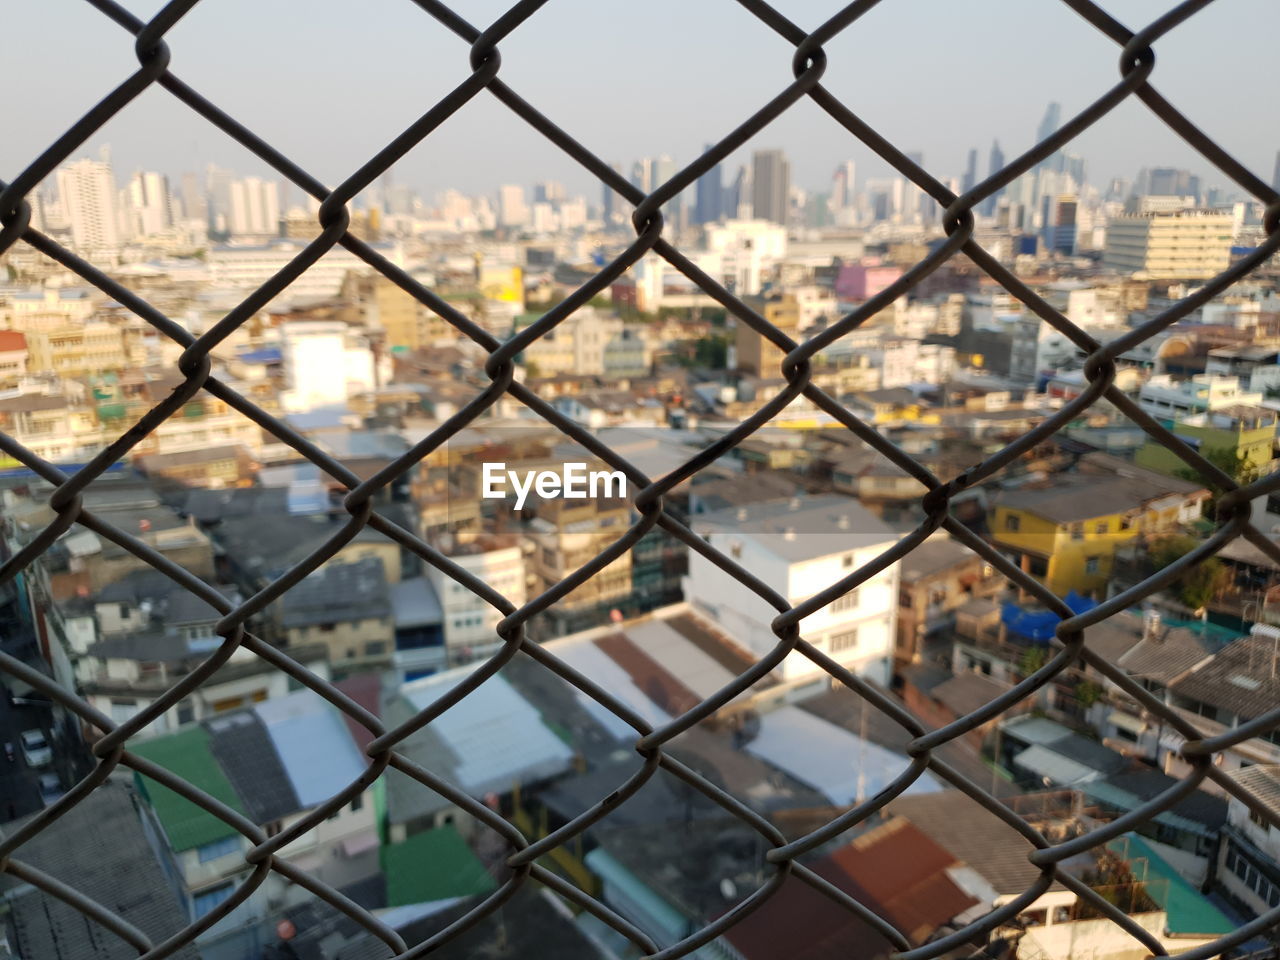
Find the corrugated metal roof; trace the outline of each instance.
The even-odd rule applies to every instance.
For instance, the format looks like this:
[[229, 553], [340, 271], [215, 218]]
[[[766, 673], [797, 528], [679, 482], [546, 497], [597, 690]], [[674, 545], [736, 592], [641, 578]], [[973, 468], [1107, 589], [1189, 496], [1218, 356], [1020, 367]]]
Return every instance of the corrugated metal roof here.
[[[431, 723], [430, 728], [459, 759], [453, 774], [457, 783], [473, 795], [490, 791], [507, 791], [516, 780], [543, 779], [570, 768], [574, 751], [543, 723], [541, 714], [502, 677], [494, 675]], [[470, 675], [473, 669], [468, 668], [435, 675], [403, 685], [401, 693], [417, 710], [425, 709]]]
[[[885, 749], [797, 707], [787, 706], [762, 716], [759, 735], [746, 746], [747, 751], [820, 792], [836, 805], [847, 805], [855, 802], [857, 797], [869, 798], [882, 790], [910, 764], [908, 758]], [[935, 779], [927, 772], [908, 788], [907, 794], [933, 792], [940, 789]]]
[[312, 690], [304, 689], [280, 698], [270, 699], [253, 707], [264, 724], [302, 807], [313, 807], [328, 799], [359, 777], [366, 765], [338, 711]]
[[[672, 718], [635, 685], [627, 672], [594, 643], [580, 641], [566, 644], [554, 644], [550, 647], [558, 657], [618, 698], [653, 726], [659, 726]], [[634, 739], [636, 732], [631, 726], [593, 699], [575, 688], [575, 694], [581, 704], [603, 727], [619, 740]]]
[[1017, 754], [1013, 760], [1013, 764], [1035, 775], [1047, 779], [1051, 784], [1059, 786], [1074, 786], [1089, 782], [1100, 778], [1102, 774], [1098, 771], [1061, 755], [1043, 745], [1036, 744]]

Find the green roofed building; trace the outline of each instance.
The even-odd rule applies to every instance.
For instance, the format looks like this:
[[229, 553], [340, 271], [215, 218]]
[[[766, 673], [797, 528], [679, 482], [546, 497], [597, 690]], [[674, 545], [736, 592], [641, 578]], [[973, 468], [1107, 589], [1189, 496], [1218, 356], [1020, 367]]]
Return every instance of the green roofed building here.
[[[209, 735], [204, 728], [196, 726], [167, 736], [150, 739], [130, 748], [133, 753], [160, 766], [225, 804], [243, 816], [245, 811], [236, 792], [211, 752]], [[150, 802], [175, 854], [199, 848], [239, 835], [237, 831], [222, 820], [170, 789], [146, 777], [138, 775], [139, 786]]]
[[381, 848], [381, 861], [387, 884], [387, 906], [394, 907], [486, 894], [497, 888], [495, 880], [452, 826], [445, 826], [415, 834], [399, 844]]

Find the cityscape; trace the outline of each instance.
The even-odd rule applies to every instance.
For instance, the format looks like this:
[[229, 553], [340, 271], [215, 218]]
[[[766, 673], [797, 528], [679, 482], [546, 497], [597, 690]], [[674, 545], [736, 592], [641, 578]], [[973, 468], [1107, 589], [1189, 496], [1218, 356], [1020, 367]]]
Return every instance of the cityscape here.
[[[1119, 354], [1104, 397], [1082, 344], [1044, 316], [1056, 311], [1097, 344], [1124, 339], [1266, 245], [1265, 204], [1175, 163], [1097, 182], [1086, 157], [1060, 149], [978, 204], [972, 242], [1046, 306], [1036, 310], [962, 250], [884, 305], [885, 293], [949, 241], [943, 207], [912, 179], [835, 158], [820, 190], [796, 185], [788, 149], [753, 146], [742, 165], [716, 164], [662, 206], [662, 234], [714, 289], [649, 251], [547, 331], [541, 322], [635, 242], [634, 204], [608, 185], [585, 196], [552, 179], [426, 196], [388, 172], [349, 204], [349, 231], [388, 271], [348, 244], [332, 248], [213, 347], [210, 378], [80, 492], [81, 522], [64, 525], [47, 465], [71, 477], [184, 388], [186, 351], [321, 236], [321, 201], [279, 178], [207, 164], [197, 171], [118, 170], [106, 142], [78, 152], [29, 194], [31, 229], [132, 292], [118, 299], [29, 242], [13, 245], [0, 264], [0, 563], [23, 562], [0, 586], [0, 840], [20, 835], [104, 762], [100, 730], [47, 691], [53, 682], [115, 725], [137, 724], [123, 764], [13, 854], [26, 871], [0, 874], [0, 959], [75, 960], [137, 956], [140, 950], [32, 877], [57, 876], [158, 944], [193, 922], [199, 932], [172, 956], [204, 960], [352, 960], [393, 955], [350, 912], [367, 911], [410, 946], [433, 938], [511, 884], [510, 841], [485, 819], [496, 814], [536, 845], [609, 798], [610, 811], [544, 851], [545, 884], [526, 883], [433, 956], [630, 960], [646, 953], [562, 888], [574, 886], [664, 948], [727, 916], [774, 875], [756, 819], [790, 843], [869, 804], [876, 808], [808, 846], [796, 862], [835, 894], [789, 875], [767, 899], [689, 954], [707, 960], [879, 960], [946, 937], [1015, 904], [946, 955], [1035, 960], [1128, 960], [1197, 950], [1280, 909], [1280, 553], [1241, 538], [1200, 556], [1236, 506], [1223, 482], [1255, 483], [1280, 465], [1280, 256]], [[1081, 616], [1175, 566], [1159, 591], [1084, 628], [1082, 656], [992, 714], [983, 710], [1057, 662], [1064, 609]], [[957, 783], [975, 784], [1053, 844], [1103, 829], [1109, 838], [1041, 873], [1030, 840]], [[663, 751], [732, 798], [732, 809], [665, 769], [628, 788], [651, 758], [635, 742], [709, 704]], [[971, 148], [945, 189], [965, 196], [1016, 158], [997, 141]], [[690, 163], [663, 154], [612, 164], [619, 180], [650, 196]], [[957, 478], [1034, 433], [1000, 470], [951, 492], [944, 521], [934, 516], [922, 477]], [[376, 767], [375, 734], [352, 710], [404, 735], [397, 755], [451, 787], [441, 793], [398, 762]], [[781, 345], [818, 340], [807, 379], [845, 412], [792, 388]], [[673, 476], [662, 500], [698, 545], [650, 522], [637, 479]], [[1258, 923], [1223, 957], [1275, 958], [1280, 931]], [[1213, 760], [1228, 789], [1185, 753], [1187, 725], [1225, 743]], [[1280, 493], [1251, 499], [1248, 522], [1280, 546]], [[946, 770], [916, 768], [918, 732], [966, 725], [934, 751]], [[1132, 407], [1216, 467], [1208, 477], [1133, 418]], [[333, 551], [354, 487], [374, 490], [358, 530]], [[490, 345], [515, 342], [511, 386], [495, 392]], [[246, 828], [282, 841], [262, 877]], [[174, 788], [176, 777], [219, 801], [245, 829]], [[1055, 101], [1034, 133], [1038, 144], [1068, 122]], [[223, 629], [226, 611], [262, 597], [245, 628]], [[352, 911], [320, 902], [301, 874], [339, 892]], [[484, 399], [486, 409], [441, 444], [430, 440]], [[273, 650], [338, 693], [324, 697], [271, 654]], [[823, 604], [810, 602], [860, 570], [874, 570]], [[902, 938], [843, 906], [841, 896], [866, 906]], [[513, 638], [508, 617], [528, 603], [539, 608]], [[770, 336], [724, 302], [732, 297], [773, 328]], [[719, 442], [725, 450], [691, 474], [682, 467]], [[757, 668], [758, 680], [730, 698], [717, 693]], [[520, 645], [573, 670], [572, 684]], [[784, 630], [780, 609], [806, 612]], [[502, 669], [467, 686], [495, 658]]]

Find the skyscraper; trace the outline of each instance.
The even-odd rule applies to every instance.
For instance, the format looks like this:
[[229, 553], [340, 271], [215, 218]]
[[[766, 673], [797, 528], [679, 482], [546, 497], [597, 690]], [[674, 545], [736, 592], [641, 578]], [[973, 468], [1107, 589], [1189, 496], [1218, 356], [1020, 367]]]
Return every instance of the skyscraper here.
[[117, 187], [109, 160], [96, 161], [86, 158], [69, 163], [58, 169], [56, 177], [63, 213], [69, 223], [73, 242], [81, 250], [106, 250], [118, 248], [121, 242], [117, 204]]
[[[714, 223], [720, 219], [723, 189], [721, 164], [717, 163], [697, 180], [694, 216], [694, 222], [698, 224]], [[710, 150], [712, 145], [707, 145], [703, 151]]]
[[789, 164], [781, 150], [754, 151], [752, 167], [752, 205], [754, 218], [766, 220], [786, 226], [789, 203], [790, 181]]
[[[1049, 103], [1044, 116], [1037, 130], [1037, 144], [1046, 140], [1059, 130], [1061, 123], [1061, 105], [1055, 102]], [[1060, 149], [1043, 160], [1037, 165], [1037, 169], [1046, 168], [1056, 172], [1061, 172], [1063, 165], [1063, 156]]]
[[210, 232], [224, 237], [230, 230], [231, 214], [231, 185], [233, 178], [233, 172], [210, 164], [206, 172], [206, 187], [208, 222]]
[[524, 188], [518, 185], [503, 185], [499, 187], [498, 202], [498, 223], [504, 227], [518, 227], [526, 225], [529, 219], [529, 211], [525, 198]]
[[[994, 176], [1004, 167], [1004, 155], [997, 141], [993, 141], [989, 157], [989, 164], [988, 177]], [[989, 217], [995, 213], [999, 197], [1003, 194], [1005, 188], [999, 188], [983, 203], [982, 214]]]
[[831, 200], [831, 208], [836, 211], [854, 207], [856, 194], [856, 167], [854, 161], [849, 160], [839, 164], [834, 173]]
[[967, 165], [961, 185], [961, 192], [966, 193], [976, 185], [977, 179], [978, 150], [973, 147], [968, 154]]
[[264, 181], [254, 176], [240, 180], [232, 181], [230, 185], [230, 231], [237, 236], [277, 236], [279, 232], [280, 211], [278, 185], [275, 181]]
[[742, 207], [750, 195], [750, 174], [748, 168], [740, 166], [733, 180], [724, 190], [722, 205], [722, 211], [726, 219], [735, 219], [743, 216]]
[[[606, 228], [612, 225], [617, 206], [618, 196], [608, 184], [602, 184], [602, 218]], [[614, 172], [621, 176], [621, 169], [618, 163], [609, 164]]]
[[172, 225], [171, 203], [167, 178], [160, 173], [138, 171], [131, 178], [128, 190], [129, 211], [133, 230], [142, 236], [154, 236], [168, 229]]

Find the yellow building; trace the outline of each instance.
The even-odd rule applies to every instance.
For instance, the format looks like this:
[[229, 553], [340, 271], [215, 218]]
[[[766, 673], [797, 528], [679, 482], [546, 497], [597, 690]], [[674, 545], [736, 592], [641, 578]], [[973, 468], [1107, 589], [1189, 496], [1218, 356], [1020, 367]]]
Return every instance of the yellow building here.
[[376, 273], [360, 273], [348, 272], [343, 284], [342, 295], [355, 306], [361, 320], [373, 328], [383, 330], [387, 350], [401, 349], [415, 351], [429, 347], [436, 343], [453, 339], [456, 335], [455, 328], [386, 277]]
[[1194, 210], [1162, 213], [1151, 213], [1113, 218], [1107, 223], [1104, 266], [1144, 279], [1209, 279], [1228, 268], [1235, 225], [1232, 215]]
[[[1242, 466], [1246, 465], [1261, 473], [1266, 472], [1273, 456], [1277, 432], [1277, 413], [1265, 408], [1246, 405], [1234, 405], [1190, 416], [1175, 422], [1172, 427], [1173, 433], [1199, 452], [1212, 460], [1214, 454], [1238, 457]], [[1135, 460], [1140, 466], [1169, 475], [1181, 475], [1190, 468], [1182, 460], [1159, 443], [1149, 439], [1137, 452]]]
[[1150, 537], [1176, 532], [1200, 518], [1210, 493], [1197, 483], [1162, 475], [1106, 455], [1092, 454], [1082, 460], [1075, 471], [1056, 474], [1041, 482], [1005, 492], [994, 507], [989, 533], [996, 546], [1060, 597], [1071, 591], [1100, 598], [1105, 597], [1118, 547], [1139, 536]]
[[[736, 369], [765, 377], [775, 377], [779, 375], [780, 365], [786, 354], [747, 324], [738, 319], [735, 334]], [[793, 294], [788, 294], [779, 299], [764, 301], [757, 299], [749, 302], [767, 321], [792, 339], [798, 341], [801, 305]]]

